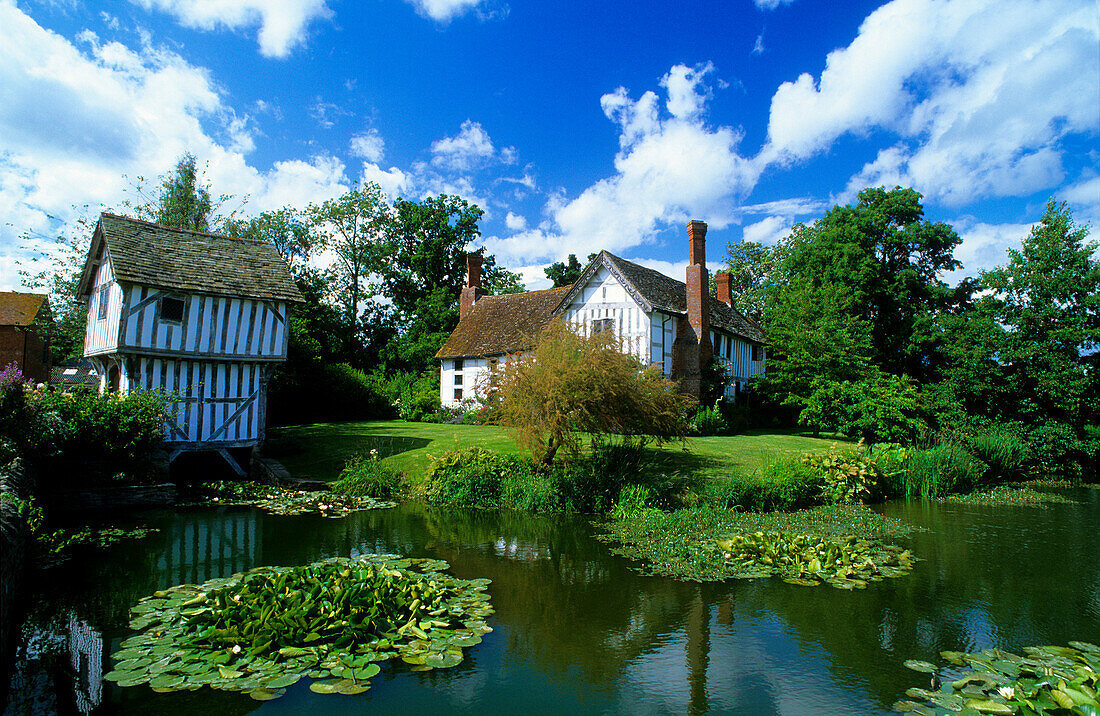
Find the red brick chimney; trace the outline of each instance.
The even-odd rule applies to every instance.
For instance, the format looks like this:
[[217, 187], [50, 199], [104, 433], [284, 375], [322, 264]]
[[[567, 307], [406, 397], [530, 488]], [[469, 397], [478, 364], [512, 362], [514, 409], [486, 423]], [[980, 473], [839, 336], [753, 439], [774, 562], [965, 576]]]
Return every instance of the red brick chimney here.
[[460, 300], [460, 320], [465, 317], [478, 299], [486, 294], [482, 289], [482, 254], [475, 252], [467, 253], [467, 276], [466, 287], [462, 289]]
[[711, 360], [713, 348], [710, 338], [709, 307], [709, 278], [705, 263], [705, 238], [707, 226], [703, 221], [693, 220], [687, 224], [689, 240], [689, 264], [686, 270], [686, 292], [687, 314], [686, 320], [681, 320], [678, 328], [679, 360], [673, 363], [678, 363], [681, 385], [684, 392], [697, 397], [701, 397], [701, 380], [703, 369]]
[[715, 280], [716, 278], [717, 299], [726, 304], [732, 306], [731, 281], [731, 277], [729, 273], [724, 271], [716, 272]]

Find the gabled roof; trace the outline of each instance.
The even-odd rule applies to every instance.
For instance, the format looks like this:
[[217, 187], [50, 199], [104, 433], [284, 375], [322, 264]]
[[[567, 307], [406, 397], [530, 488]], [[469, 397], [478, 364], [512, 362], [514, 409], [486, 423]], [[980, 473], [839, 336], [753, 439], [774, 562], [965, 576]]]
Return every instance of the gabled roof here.
[[[678, 315], [687, 315], [686, 284], [663, 274], [602, 251], [589, 265], [554, 310], [555, 315], [562, 313], [580, 294], [583, 288], [600, 267], [605, 267], [619, 280], [634, 299], [647, 313], [655, 310]], [[760, 326], [744, 316], [734, 308], [712, 297], [709, 301], [710, 322], [712, 329], [722, 330], [754, 343], [767, 343], [766, 335]]]
[[0, 325], [28, 326], [32, 324], [41, 309], [47, 302], [47, 296], [38, 294], [13, 292], [0, 292]]
[[566, 286], [547, 290], [483, 297], [477, 300], [437, 353], [436, 358], [501, 355], [529, 348], [533, 345], [535, 336], [552, 320], [554, 310], [570, 287]]
[[103, 212], [99, 220], [78, 289], [79, 296], [90, 294], [100, 247], [104, 243], [117, 281], [177, 290], [265, 300], [304, 301], [285, 263], [270, 242], [236, 238], [207, 233], [183, 230]]

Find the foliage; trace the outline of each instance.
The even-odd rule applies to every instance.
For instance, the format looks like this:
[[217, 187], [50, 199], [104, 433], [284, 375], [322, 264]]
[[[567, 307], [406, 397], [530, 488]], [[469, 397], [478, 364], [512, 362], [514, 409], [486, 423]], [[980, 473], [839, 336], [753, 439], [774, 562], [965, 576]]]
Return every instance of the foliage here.
[[821, 492], [821, 472], [798, 457], [783, 457], [763, 465], [758, 472], [741, 475], [732, 475], [724, 479], [712, 481], [705, 489], [703, 497], [706, 504], [718, 509], [741, 509], [760, 512], [777, 511], [790, 511], [810, 507], [819, 503]]
[[1026, 478], [1031, 457], [1031, 451], [1025, 439], [1006, 426], [990, 426], [967, 438], [967, 447], [974, 456], [987, 465], [987, 472], [982, 482], [1015, 482]]
[[892, 485], [893, 493], [907, 496], [942, 497], [951, 492], [968, 492], [978, 485], [988, 467], [959, 444], [942, 443], [925, 449], [916, 449], [908, 451], [899, 483]]
[[293, 364], [292, 369], [280, 374], [272, 381], [269, 396], [268, 420], [271, 425], [298, 424], [325, 421], [389, 417], [393, 411], [383, 392], [382, 382], [376, 375], [368, 374], [345, 363], [331, 364], [312, 362], [303, 364]]
[[615, 504], [609, 514], [612, 518], [621, 519], [655, 509], [647, 506], [652, 500], [652, 495], [649, 487], [642, 485], [628, 485], [623, 487]]
[[710, 407], [697, 410], [691, 422], [694, 429], [697, 434], [704, 436], [720, 435], [725, 433], [728, 429], [725, 419], [717, 407]]
[[733, 576], [733, 567], [717, 547], [717, 542], [737, 533], [773, 532], [792, 533], [816, 539], [843, 540], [850, 535], [869, 540], [884, 541], [906, 536], [913, 529], [907, 523], [872, 512], [864, 505], [834, 505], [797, 512], [747, 512], [703, 506], [671, 512], [648, 511], [606, 523], [607, 532], [599, 538], [615, 544], [611, 550], [631, 560], [641, 572], [680, 580], [719, 581]]
[[[942, 680], [933, 677], [933, 688], [942, 683], [937, 691], [911, 687], [905, 693], [910, 700], [897, 701], [893, 706], [895, 711], [925, 713], [935, 716], [957, 712], [1043, 716], [1067, 713], [1086, 715], [1100, 713], [1100, 699], [1097, 694], [1100, 683], [1100, 646], [1086, 642], [1071, 641], [1067, 647], [1054, 646], [1024, 647], [1024, 656], [998, 649], [987, 649], [974, 653], [943, 651], [939, 655], [951, 664], [952, 675]], [[936, 675], [940, 668], [925, 661], [909, 660], [903, 665], [917, 672]]]
[[825, 583], [840, 589], [865, 589], [868, 582], [902, 576], [910, 571], [915, 560], [909, 551], [894, 545], [881, 545], [850, 535], [840, 541], [790, 533], [758, 531], [754, 533], [737, 533], [716, 542], [732, 578], [755, 578], [779, 575], [787, 582], [801, 586], [818, 586]]
[[676, 385], [662, 376], [656, 366], [643, 367], [635, 358], [622, 352], [614, 337], [605, 333], [585, 338], [566, 322], [556, 320], [541, 332], [533, 349], [510, 359], [499, 373], [497, 386], [500, 402], [494, 407], [493, 420], [512, 430], [516, 443], [529, 451], [537, 462], [550, 466], [560, 449], [568, 461], [579, 454], [581, 431], [591, 434], [652, 435], [660, 442], [683, 437], [687, 427], [685, 414], [694, 401], [680, 394]]
[[516, 456], [504, 455], [480, 448], [474, 447], [465, 449], [449, 451], [438, 457], [433, 457], [428, 471], [421, 486], [422, 494], [430, 500], [458, 506], [493, 508], [500, 506], [501, 484], [506, 477], [516, 472], [530, 472], [530, 467]]
[[835, 382], [821, 379], [814, 381], [814, 389], [799, 417], [799, 423], [817, 429], [841, 432], [851, 437], [872, 442], [910, 442], [923, 424], [918, 415], [918, 395], [914, 384], [906, 377], [887, 374], [875, 368], [863, 380]]
[[856, 206], [836, 206], [810, 226], [796, 226], [783, 264], [787, 275], [809, 281], [814, 288], [841, 284], [848, 288], [842, 308], [844, 315], [866, 323], [870, 332], [872, 362], [887, 373], [912, 376], [922, 381], [931, 375], [932, 320], [936, 312], [949, 304], [951, 293], [937, 275], [960, 266], [951, 253], [961, 241], [950, 225], [925, 221], [919, 192], [899, 187], [889, 190], [879, 187], [860, 190]]
[[736, 244], [729, 244], [726, 269], [730, 276], [731, 296], [735, 307], [744, 315], [756, 321], [771, 324], [769, 319], [772, 311], [777, 304], [776, 298], [783, 280], [782, 263], [786, 242], [782, 242], [774, 248], [753, 242], [742, 241]]
[[348, 461], [338, 480], [332, 486], [332, 490], [338, 494], [358, 497], [387, 498], [399, 489], [401, 482], [401, 475], [381, 462], [377, 450], [371, 450], [366, 457], [358, 453]]
[[[544, 268], [545, 277], [551, 280], [554, 288], [571, 285], [577, 281], [583, 272], [584, 267], [580, 263], [575, 254], [569, 254], [565, 262], [555, 262]], [[589, 253], [588, 258], [589, 264], [596, 259], [597, 253]]]
[[386, 251], [385, 243], [393, 221], [393, 215], [380, 187], [372, 182], [365, 182], [341, 196], [308, 207], [306, 214], [310, 231], [315, 235], [320, 246], [336, 258], [329, 271], [329, 278], [335, 285], [331, 287], [343, 309], [346, 320], [350, 322], [358, 315], [361, 299], [370, 294], [366, 282], [368, 276], [380, 270]]
[[802, 459], [803, 462], [821, 473], [823, 481], [822, 496], [825, 504], [867, 502], [877, 493], [880, 474], [879, 468], [871, 453], [861, 442], [857, 447], [841, 450], [836, 443], [827, 452], [806, 454]]
[[278, 253], [290, 264], [307, 259], [316, 243], [316, 236], [312, 233], [306, 215], [290, 206], [272, 211], [264, 211], [249, 219], [237, 218], [226, 220], [220, 230], [226, 235], [256, 241], [264, 241], [273, 245]]
[[455, 666], [462, 661], [462, 649], [481, 642], [481, 634], [492, 630], [482, 620], [494, 612], [484, 591], [489, 580], [461, 580], [444, 573], [446, 562], [426, 559], [402, 559], [389, 555], [364, 555], [354, 559], [336, 558], [292, 568], [258, 567], [243, 574], [162, 590], [138, 602], [131, 610], [131, 628], [140, 632], [122, 642], [123, 650], [114, 653], [115, 668], [103, 677], [124, 687], [145, 684], [164, 692], [207, 686], [246, 693], [262, 702], [282, 695], [286, 688], [307, 675], [315, 679], [310, 689], [318, 693], [358, 694], [369, 688], [368, 680], [381, 671], [373, 662], [399, 657], [421, 671]]

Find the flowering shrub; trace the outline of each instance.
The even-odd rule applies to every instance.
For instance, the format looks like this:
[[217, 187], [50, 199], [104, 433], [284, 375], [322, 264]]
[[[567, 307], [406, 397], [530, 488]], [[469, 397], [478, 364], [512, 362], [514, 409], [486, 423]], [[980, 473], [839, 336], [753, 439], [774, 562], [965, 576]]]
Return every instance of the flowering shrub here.
[[823, 477], [822, 492], [823, 501], [827, 503], [845, 503], [866, 502], [877, 489], [880, 475], [880, 471], [874, 459], [861, 440], [856, 447], [841, 451], [834, 442], [828, 452], [806, 454], [802, 459], [803, 463], [821, 472]]

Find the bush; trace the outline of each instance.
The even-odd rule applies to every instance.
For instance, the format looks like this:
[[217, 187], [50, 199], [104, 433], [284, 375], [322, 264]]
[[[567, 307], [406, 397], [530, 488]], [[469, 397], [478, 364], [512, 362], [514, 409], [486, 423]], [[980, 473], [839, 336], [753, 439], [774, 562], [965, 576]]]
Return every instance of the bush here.
[[803, 456], [802, 462], [820, 473], [822, 501], [826, 504], [865, 502], [878, 493], [880, 472], [869, 450], [864, 447], [862, 441], [857, 447], [841, 450], [835, 442], [826, 453], [813, 453]]
[[697, 433], [702, 436], [711, 436], [724, 434], [728, 431], [728, 427], [724, 418], [716, 407], [698, 409], [692, 421], [692, 425]]
[[951, 492], [968, 492], [974, 489], [988, 469], [987, 465], [959, 445], [948, 443], [944, 443], [929, 448], [909, 451], [904, 463], [904, 472], [901, 482], [902, 492], [905, 496], [942, 497]]
[[356, 497], [387, 498], [399, 489], [401, 482], [401, 474], [381, 463], [377, 450], [373, 450], [365, 457], [359, 453], [348, 460], [337, 481], [332, 484], [332, 489], [335, 493]]
[[421, 487], [423, 493], [429, 500], [459, 506], [496, 508], [501, 506], [502, 482], [515, 473], [531, 469], [518, 457], [505, 455], [477, 447], [446, 452], [441, 456], [431, 458], [431, 464]]
[[813, 506], [821, 500], [821, 472], [798, 457], [785, 457], [768, 464], [757, 473], [745, 476], [732, 476], [724, 480], [715, 481], [708, 485], [703, 497], [706, 503], [718, 509], [743, 509], [753, 511], [789, 511]]
[[880, 443], [873, 448], [872, 455], [879, 474], [879, 487], [883, 497], [902, 496], [906, 494], [904, 479], [906, 472], [905, 464], [909, 454], [910, 449], [896, 443]]

